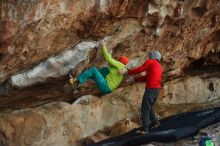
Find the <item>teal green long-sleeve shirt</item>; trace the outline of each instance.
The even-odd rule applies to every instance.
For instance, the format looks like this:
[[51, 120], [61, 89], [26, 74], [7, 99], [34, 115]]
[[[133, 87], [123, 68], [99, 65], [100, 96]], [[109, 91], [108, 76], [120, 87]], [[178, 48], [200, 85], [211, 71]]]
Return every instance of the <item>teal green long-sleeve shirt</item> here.
[[112, 58], [111, 55], [110, 55], [105, 47], [103, 47], [102, 50], [103, 55], [104, 59], [108, 62], [109, 68], [109, 72], [106, 77], [105, 79], [106, 79], [108, 85], [111, 90], [112, 91], [113, 91], [119, 86], [123, 79], [123, 75], [119, 74], [118, 70], [125, 69], [125, 65], [118, 61]]

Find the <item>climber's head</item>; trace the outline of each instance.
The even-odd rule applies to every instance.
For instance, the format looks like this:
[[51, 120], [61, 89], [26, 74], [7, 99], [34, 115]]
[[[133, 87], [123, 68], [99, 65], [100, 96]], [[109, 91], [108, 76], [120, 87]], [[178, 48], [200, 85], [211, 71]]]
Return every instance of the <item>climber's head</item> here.
[[125, 56], [121, 56], [120, 58], [119, 56], [119, 61], [125, 65], [128, 64], [129, 59]]
[[156, 51], [151, 51], [149, 54], [149, 59], [155, 59], [159, 61], [161, 60], [161, 56], [160, 52]]

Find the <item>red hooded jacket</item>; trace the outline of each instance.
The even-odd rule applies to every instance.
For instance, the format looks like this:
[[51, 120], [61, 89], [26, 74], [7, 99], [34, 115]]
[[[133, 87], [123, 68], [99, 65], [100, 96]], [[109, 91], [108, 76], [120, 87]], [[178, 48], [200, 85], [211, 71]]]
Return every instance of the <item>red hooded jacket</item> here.
[[142, 72], [146, 72], [146, 74], [145, 76], [137, 77], [134, 79], [136, 82], [141, 81], [145, 81], [146, 83], [146, 88], [161, 88], [162, 72], [162, 68], [159, 62], [155, 59], [148, 59], [144, 64], [134, 69], [128, 70], [128, 75], [132, 75], [137, 74]]

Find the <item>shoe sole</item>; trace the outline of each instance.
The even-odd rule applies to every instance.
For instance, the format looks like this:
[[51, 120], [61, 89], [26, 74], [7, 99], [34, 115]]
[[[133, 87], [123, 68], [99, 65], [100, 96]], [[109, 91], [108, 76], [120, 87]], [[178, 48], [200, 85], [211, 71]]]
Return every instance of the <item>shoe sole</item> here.
[[137, 132], [136, 133], [136, 134], [141, 135], [149, 134], [147, 132], [139, 131]]
[[73, 90], [73, 93], [75, 93], [75, 89], [76, 90], [72, 83], [70, 82], [71, 78], [73, 81], [73, 76], [71, 74], [72, 70], [70, 70], [67, 74], [67, 76], [68, 82]]

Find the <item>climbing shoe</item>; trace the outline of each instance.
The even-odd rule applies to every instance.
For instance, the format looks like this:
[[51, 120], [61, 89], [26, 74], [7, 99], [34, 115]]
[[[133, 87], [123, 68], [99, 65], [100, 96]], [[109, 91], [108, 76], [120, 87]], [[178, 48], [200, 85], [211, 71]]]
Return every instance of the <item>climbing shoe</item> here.
[[74, 79], [72, 75], [72, 68], [67, 74], [67, 78], [70, 84], [72, 85], [74, 83]]
[[156, 122], [154, 122], [150, 124], [150, 129], [152, 129], [160, 127], [160, 122], [158, 121]]
[[143, 135], [148, 134], [149, 131], [148, 128], [142, 127], [140, 128], [136, 131], [136, 134]]
[[77, 79], [75, 78], [73, 78], [72, 74], [72, 70], [71, 70], [67, 73], [67, 77], [68, 81], [71, 85], [73, 89], [76, 89], [77, 88], [79, 84]]
[[79, 83], [77, 79], [75, 78], [74, 78], [71, 80], [72, 84], [71, 84], [74, 89], [77, 89], [79, 85]]

